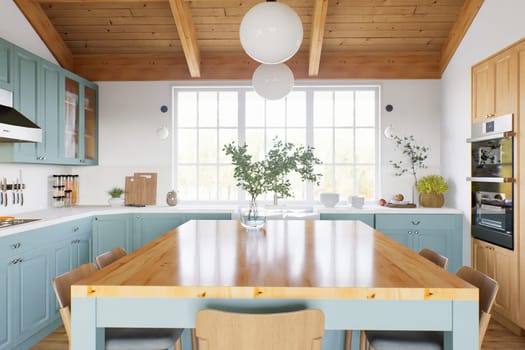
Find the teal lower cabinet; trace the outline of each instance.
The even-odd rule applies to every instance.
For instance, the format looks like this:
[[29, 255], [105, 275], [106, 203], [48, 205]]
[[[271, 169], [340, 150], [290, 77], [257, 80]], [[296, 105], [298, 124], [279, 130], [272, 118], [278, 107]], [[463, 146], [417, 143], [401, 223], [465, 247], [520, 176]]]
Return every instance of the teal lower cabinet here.
[[0, 349], [9, 349], [18, 348], [20, 344], [44, 328], [51, 322], [50, 289], [52, 258], [50, 246], [41, 246], [40, 248], [20, 249], [6, 259], [2, 259], [2, 264], [0, 276], [6, 283], [0, 286], [1, 305], [0, 306], [3, 321], [0, 331]]
[[168, 214], [160, 213], [153, 213], [151, 214], [138, 214], [134, 216], [134, 248], [137, 249], [142, 246], [161, 236], [165, 233], [181, 225], [190, 220], [231, 220], [231, 213], [172, 213]]
[[320, 215], [320, 219], [323, 220], [357, 220], [361, 221], [371, 227], [374, 227], [374, 214], [358, 214], [338, 213], [321, 213]]
[[0, 238], [0, 255], [5, 258], [0, 259], [0, 330], [0, 350], [29, 348], [61, 324], [58, 307], [51, 283], [54, 277], [80, 264], [90, 261], [91, 233], [91, 218], [86, 218], [65, 223], [32, 230], [9, 236]]
[[122, 247], [128, 252], [133, 251], [133, 218], [132, 214], [119, 214], [115, 215], [107, 215], [95, 216], [93, 220], [93, 241], [92, 256], [93, 260], [98, 255], [117, 247]]
[[385, 234], [404, 245], [415, 251], [419, 251], [424, 248], [433, 250], [449, 258], [448, 271], [454, 273], [462, 266], [462, 215], [458, 214], [375, 214], [375, 228], [379, 231]]
[[177, 214], [139, 214], [134, 216], [134, 248], [136, 249], [150, 242], [187, 221], [185, 215], [176, 213]]

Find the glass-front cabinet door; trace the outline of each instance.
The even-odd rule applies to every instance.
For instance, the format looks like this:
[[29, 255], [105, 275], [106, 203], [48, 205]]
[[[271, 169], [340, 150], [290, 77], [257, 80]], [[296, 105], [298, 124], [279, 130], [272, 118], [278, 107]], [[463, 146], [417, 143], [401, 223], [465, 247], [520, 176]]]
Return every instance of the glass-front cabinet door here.
[[64, 92], [65, 110], [61, 130], [63, 130], [62, 145], [62, 163], [74, 165], [94, 165], [98, 163], [98, 108], [97, 103], [98, 89], [97, 85], [75, 75], [66, 75]]
[[97, 159], [97, 92], [95, 87], [85, 85], [84, 88], [84, 141], [84, 159], [87, 164], [96, 163]]
[[79, 146], [80, 124], [80, 111], [79, 107], [80, 93], [80, 83], [67, 77], [65, 79], [65, 102], [64, 125], [64, 137], [63, 154], [64, 158], [72, 161], [79, 158]]

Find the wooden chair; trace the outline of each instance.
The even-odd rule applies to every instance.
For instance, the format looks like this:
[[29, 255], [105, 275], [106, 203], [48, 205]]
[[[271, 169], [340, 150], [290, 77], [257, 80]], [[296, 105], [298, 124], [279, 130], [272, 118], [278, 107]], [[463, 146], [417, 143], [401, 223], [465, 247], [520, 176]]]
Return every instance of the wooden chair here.
[[[106, 349], [115, 349], [140, 350], [147, 349], [167, 349], [174, 345], [174, 350], [180, 350], [181, 346], [180, 337], [183, 329], [147, 328], [107, 328], [105, 333], [106, 341]], [[52, 283], [60, 308], [60, 313], [69, 342], [71, 349], [71, 311], [70, 307], [71, 297], [70, 290], [72, 284], [86, 277], [98, 269], [92, 264], [84, 264], [53, 279]]]
[[101, 254], [96, 257], [95, 260], [98, 269], [101, 269], [106, 266], [119, 259], [127, 254], [126, 250], [120, 247], [118, 247], [106, 252]]
[[[446, 270], [448, 265], [448, 258], [432, 250], [424, 248], [418, 254], [427, 259], [437, 265]], [[345, 350], [351, 350], [351, 343], [352, 331], [347, 329], [345, 337], [346, 337], [345, 342]], [[367, 339], [364, 331], [360, 331], [360, 350], [366, 350], [366, 345]]]
[[[443, 332], [418, 331], [414, 332], [398, 331], [365, 331], [368, 340], [370, 344], [369, 350], [412, 349], [424, 350], [435, 349], [443, 349]], [[497, 282], [485, 274], [470, 267], [465, 266], [458, 269], [457, 276], [479, 288], [479, 347], [480, 349], [491, 317], [490, 313], [494, 303], [499, 286]]]
[[422, 256], [439, 266], [446, 270], [447, 268], [449, 259], [446, 257], [432, 250], [424, 248], [418, 253]]
[[202, 310], [197, 314], [196, 323], [196, 333], [199, 350], [243, 350], [247, 349], [254, 350], [280, 349], [293, 350], [320, 350], [322, 346], [322, 337], [324, 333], [324, 315], [320, 309], [307, 309], [302, 311], [267, 314], [250, 314], [232, 313], [213, 310]]

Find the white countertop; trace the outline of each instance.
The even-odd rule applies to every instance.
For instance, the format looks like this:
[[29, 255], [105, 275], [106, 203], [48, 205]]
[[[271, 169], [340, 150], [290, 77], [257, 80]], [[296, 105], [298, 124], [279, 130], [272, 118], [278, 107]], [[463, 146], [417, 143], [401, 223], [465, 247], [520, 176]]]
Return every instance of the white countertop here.
[[[16, 233], [83, 218], [98, 215], [105, 215], [139, 213], [231, 213], [233, 218], [238, 218], [238, 206], [183, 205], [171, 206], [126, 207], [94, 206], [80, 206], [68, 208], [54, 208], [38, 211], [29, 212], [17, 215], [20, 218], [24, 218], [41, 219], [37, 221], [11, 226], [4, 228], [0, 228], [0, 237], [10, 235]], [[357, 209], [347, 205], [340, 205], [332, 208], [328, 208], [320, 206], [306, 207], [267, 207], [270, 217], [276, 219], [318, 219], [320, 214], [332, 213], [337, 214], [462, 214], [461, 210], [450, 208], [392, 208], [377, 206], [365, 206], [361, 209]], [[283, 209], [286, 209], [285, 215], [281, 214]]]

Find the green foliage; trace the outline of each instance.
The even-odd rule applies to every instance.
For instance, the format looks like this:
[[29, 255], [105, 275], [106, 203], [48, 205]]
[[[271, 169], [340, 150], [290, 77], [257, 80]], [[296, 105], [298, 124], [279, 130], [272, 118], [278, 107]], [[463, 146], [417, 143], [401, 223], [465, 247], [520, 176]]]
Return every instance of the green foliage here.
[[396, 169], [395, 176], [400, 176], [406, 173], [411, 174], [414, 178], [416, 184], [417, 182], [417, 169], [426, 168], [425, 161], [427, 159], [429, 148], [424, 146], [420, 146], [415, 143], [415, 138], [411, 135], [408, 137], [404, 137], [394, 136], [393, 139], [397, 148], [401, 150], [406, 159], [404, 162], [403, 160], [396, 162], [390, 160], [391, 165]]
[[309, 181], [318, 184], [320, 183], [321, 174], [315, 173], [314, 169], [315, 165], [321, 164], [320, 159], [316, 158], [313, 152], [314, 148], [309, 146], [305, 148], [302, 146], [298, 147], [291, 143], [284, 143], [275, 137], [273, 146], [268, 152], [263, 160], [259, 161], [253, 161], [252, 156], [247, 153], [247, 145], [238, 146], [233, 142], [224, 146], [223, 150], [225, 154], [231, 156], [232, 162], [234, 166], [234, 177], [237, 181], [237, 186], [248, 192], [253, 202], [260, 195], [266, 192], [273, 192], [283, 198], [294, 196], [291, 190], [291, 183], [288, 177], [293, 172], [298, 173], [303, 181]]
[[430, 175], [423, 177], [419, 180], [417, 184], [417, 188], [418, 192], [423, 193], [430, 193], [434, 192], [439, 194], [444, 193], [448, 191], [448, 185], [442, 176], [438, 175]]
[[106, 192], [113, 198], [120, 198], [123, 193], [125, 192], [124, 189], [118, 187], [114, 187], [109, 191]]

